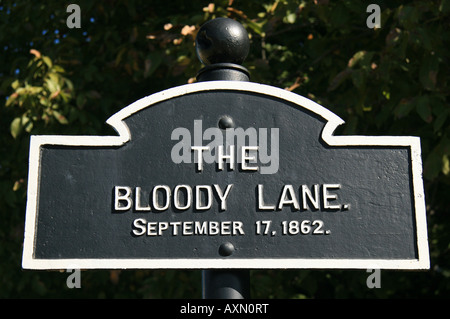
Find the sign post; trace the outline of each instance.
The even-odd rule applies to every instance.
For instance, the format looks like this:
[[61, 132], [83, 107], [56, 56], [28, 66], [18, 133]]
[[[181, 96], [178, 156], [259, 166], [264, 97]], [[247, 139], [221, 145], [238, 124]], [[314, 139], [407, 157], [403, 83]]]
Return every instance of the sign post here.
[[[249, 50], [249, 40], [247, 32], [243, 26], [234, 20], [223, 18], [218, 18], [205, 23], [200, 29], [196, 38], [196, 52], [200, 60], [206, 67], [201, 70], [197, 76], [198, 82], [207, 81], [249, 81], [249, 73], [247, 69], [241, 66], [248, 54]], [[204, 299], [246, 299], [250, 298], [250, 270], [202, 270], [202, 292]], [[219, 254], [226, 257], [232, 255], [234, 251], [234, 247], [232, 243], [226, 242], [219, 247]], [[225, 130], [230, 129], [234, 129], [234, 123], [232, 117], [222, 117], [219, 121], [219, 127]]]
[[106, 121], [118, 132], [117, 136], [31, 136], [27, 206], [22, 265], [24, 269], [68, 269], [76, 265], [81, 269], [201, 269], [205, 298], [249, 298], [249, 269], [429, 269], [429, 259], [420, 142], [418, 137], [380, 136], [334, 136], [335, 128], [344, 123], [337, 115], [311, 100], [279, 88], [250, 82], [247, 70], [240, 65], [248, 53], [248, 39], [243, 27], [229, 19], [215, 19], [201, 27], [196, 40], [198, 56], [206, 66], [197, 75], [198, 82], [169, 89], [143, 98], [124, 108]]

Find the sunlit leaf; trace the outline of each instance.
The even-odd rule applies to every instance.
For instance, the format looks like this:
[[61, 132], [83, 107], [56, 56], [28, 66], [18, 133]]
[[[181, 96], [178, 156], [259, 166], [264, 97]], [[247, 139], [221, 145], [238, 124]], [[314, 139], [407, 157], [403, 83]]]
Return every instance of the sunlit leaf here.
[[53, 115], [60, 124], [67, 124], [69, 123], [66, 117], [59, 113], [58, 111], [54, 110], [53, 113]]
[[362, 59], [363, 59], [367, 52], [365, 51], [360, 51], [356, 53], [355, 53], [352, 58], [348, 61], [348, 67], [352, 68], [353, 67]]
[[450, 173], [450, 162], [449, 157], [448, 155], [444, 155], [442, 159], [442, 173], [445, 175], [449, 175]]
[[49, 68], [50, 68], [54, 65], [53, 64], [50, 58], [46, 56], [43, 56], [41, 57], [44, 62], [48, 67]]
[[10, 132], [13, 137], [13, 138], [17, 138], [21, 132], [22, 130], [22, 121], [20, 117], [16, 117], [11, 123], [10, 128]]

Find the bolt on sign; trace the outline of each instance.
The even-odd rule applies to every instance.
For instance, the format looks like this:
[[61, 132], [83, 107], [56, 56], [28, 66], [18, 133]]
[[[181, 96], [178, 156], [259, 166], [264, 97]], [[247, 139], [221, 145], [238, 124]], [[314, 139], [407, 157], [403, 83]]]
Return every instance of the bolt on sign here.
[[292, 268], [341, 268], [428, 269], [429, 261], [420, 143], [418, 137], [380, 136], [335, 136], [334, 131], [344, 121], [319, 104], [286, 90], [251, 82], [209, 81], [180, 86], [140, 99], [112, 116], [107, 121], [117, 132], [117, 136], [31, 136], [28, 192], [23, 260], [23, 269], [63, 269], [75, 264], [84, 269], [145, 268], [228, 269]]

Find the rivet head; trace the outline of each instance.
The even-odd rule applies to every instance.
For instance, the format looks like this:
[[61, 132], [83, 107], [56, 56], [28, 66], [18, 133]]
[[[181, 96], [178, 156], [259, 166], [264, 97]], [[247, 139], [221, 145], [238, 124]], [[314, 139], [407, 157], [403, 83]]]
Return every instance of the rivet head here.
[[224, 130], [230, 128], [234, 128], [234, 123], [233, 119], [229, 116], [225, 115], [220, 118], [218, 124], [219, 128]]
[[219, 248], [219, 254], [224, 257], [226, 257], [232, 255], [235, 249], [232, 243], [228, 242], [224, 242], [226, 243], [221, 244]]

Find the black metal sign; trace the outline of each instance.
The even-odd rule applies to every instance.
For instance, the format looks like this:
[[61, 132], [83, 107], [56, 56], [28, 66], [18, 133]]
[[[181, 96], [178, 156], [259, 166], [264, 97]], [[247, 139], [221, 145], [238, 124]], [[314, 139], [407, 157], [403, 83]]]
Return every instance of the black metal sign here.
[[353, 268], [427, 269], [429, 262], [420, 144], [419, 138], [391, 136], [378, 137], [358, 136], [334, 136], [333, 132], [343, 121], [330, 111], [310, 100], [290, 92], [269, 86], [246, 82], [215, 81], [191, 84], [170, 89], [139, 100], [118, 112], [107, 121], [117, 132], [118, 136], [33, 136], [31, 140], [29, 176], [23, 267], [34, 269], [61, 269], [73, 264], [85, 269], [92, 268]]

